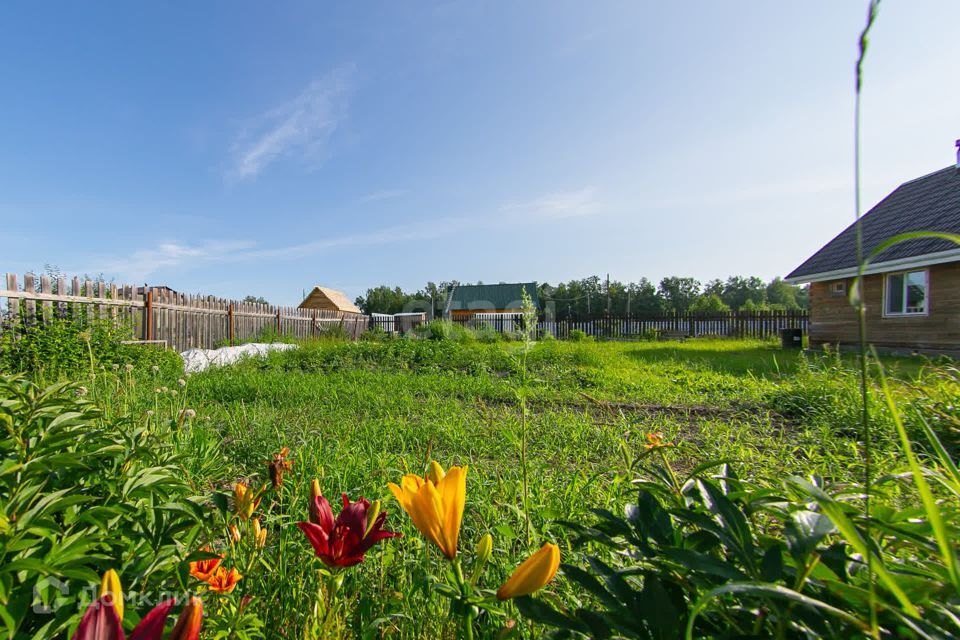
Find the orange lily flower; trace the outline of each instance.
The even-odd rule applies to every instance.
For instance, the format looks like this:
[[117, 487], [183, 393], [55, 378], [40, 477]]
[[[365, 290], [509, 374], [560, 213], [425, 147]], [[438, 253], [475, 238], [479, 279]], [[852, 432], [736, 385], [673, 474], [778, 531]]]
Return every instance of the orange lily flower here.
[[[221, 562], [222, 556], [190, 562], [190, 575], [202, 581], [207, 581]], [[201, 551], [212, 552], [208, 545], [200, 549]]]
[[219, 593], [229, 593], [233, 591], [239, 581], [243, 577], [234, 567], [229, 570], [220, 565], [213, 574], [208, 577], [206, 581], [210, 590]]

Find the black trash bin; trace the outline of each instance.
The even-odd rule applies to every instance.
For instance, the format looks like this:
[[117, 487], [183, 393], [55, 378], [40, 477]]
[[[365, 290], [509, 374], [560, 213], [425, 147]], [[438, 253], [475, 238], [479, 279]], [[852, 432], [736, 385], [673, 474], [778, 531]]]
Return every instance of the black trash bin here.
[[787, 349], [797, 349], [802, 348], [802, 339], [803, 333], [802, 329], [797, 328], [795, 329], [783, 329], [780, 331], [782, 348]]

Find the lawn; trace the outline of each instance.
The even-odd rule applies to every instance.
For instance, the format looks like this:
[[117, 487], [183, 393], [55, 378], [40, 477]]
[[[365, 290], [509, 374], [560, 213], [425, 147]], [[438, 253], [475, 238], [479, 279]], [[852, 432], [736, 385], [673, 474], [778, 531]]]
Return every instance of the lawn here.
[[[244, 575], [233, 594], [213, 597], [207, 603], [207, 633], [222, 631], [224, 637], [311, 637], [454, 638], [463, 632], [447, 598], [438, 593], [433, 581], [449, 579], [442, 556], [417, 530], [386, 487], [408, 473], [423, 475], [431, 459], [446, 467], [468, 464], [465, 507], [459, 549], [469, 573], [480, 537], [491, 533], [494, 550], [479, 583], [495, 590], [522, 559], [548, 541], [558, 543], [564, 563], [580, 564], [602, 544], [577, 545], [576, 523], [592, 522], [597, 508], [621, 515], [654, 458], [669, 464], [669, 472], [681, 478], [705, 462], [727, 462], [729, 470], [756, 486], [779, 491], [787, 475], [822, 478], [835, 485], [863, 480], [857, 378], [852, 360], [783, 350], [771, 342], [720, 340], [676, 342], [540, 342], [524, 357], [523, 344], [411, 340], [357, 341], [315, 341], [296, 350], [186, 377], [173, 366], [102, 369], [86, 384], [84, 399], [103, 411], [106, 419], [128, 419], [170, 451], [167, 460], [187, 487], [204, 523], [170, 543], [183, 556], [205, 545], [225, 552]], [[338, 512], [340, 493], [380, 501], [389, 514], [385, 527], [404, 533], [371, 549], [362, 565], [347, 570], [332, 611], [327, 611], [329, 579], [295, 522], [306, 519], [310, 482], [315, 478]], [[229, 544], [227, 497], [238, 480], [252, 487], [269, 486], [268, 462], [286, 446], [292, 466], [278, 489], [267, 489], [257, 511], [267, 532], [264, 549]], [[894, 395], [905, 408], [956, 399], [956, 390], [940, 368], [915, 360], [885, 361]], [[472, 627], [482, 637], [540, 637], [547, 628], [526, 618], [509, 602], [479, 615]], [[872, 452], [874, 477], [903, 469], [904, 460], [891, 422], [879, 404]], [[182, 566], [164, 573], [100, 551], [97, 572], [114, 566], [129, 583], [154, 589], [176, 571], [183, 586], [195, 589]], [[540, 600], [568, 610], [597, 602], [576, 581], [561, 575], [540, 594]], [[893, 484], [883, 492], [891, 505], [916, 504], [913, 492]], [[524, 510], [522, 451], [525, 432], [529, 493]], [[656, 438], [675, 446], [649, 447]]]

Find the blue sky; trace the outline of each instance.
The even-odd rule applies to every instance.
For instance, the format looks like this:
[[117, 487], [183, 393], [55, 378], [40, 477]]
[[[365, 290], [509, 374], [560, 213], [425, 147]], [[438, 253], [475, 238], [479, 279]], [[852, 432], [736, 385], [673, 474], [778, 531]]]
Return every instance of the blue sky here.
[[[380, 282], [416, 289], [428, 281], [554, 281], [605, 273], [622, 280], [685, 274], [704, 280], [735, 274], [782, 276], [852, 221], [852, 87], [857, 35], [865, 20], [865, 1], [702, 2], [573, 2], [315, 3], [8, 2], [0, 6], [0, 258], [3, 271], [41, 270], [47, 262], [71, 273], [102, 273], [118, 282], [167, 284], [178, 290], [234, 297], [259, 294], [281, 304], [296, 304], [303, 289], [322, 283], [357, 295]], [[886, 0], [873, 37], [864, 98], [864, 203], [872, 204], [901, 182], [951, 164], [960, 130], [960, 89], [956, 68], [956, 25], [960, 23], [960, 2]]]

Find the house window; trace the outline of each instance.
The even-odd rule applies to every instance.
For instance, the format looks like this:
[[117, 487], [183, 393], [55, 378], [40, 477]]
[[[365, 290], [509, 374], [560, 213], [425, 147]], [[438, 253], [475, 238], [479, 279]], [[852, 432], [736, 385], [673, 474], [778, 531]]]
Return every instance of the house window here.
[[847, 293], [847, 285], [846, 281], [837, 281], [831, 283], [829, 289], [830, 295], [833, 297], [845, 297]]
[[913, 315], [926, 315], [928, 308], [928, 272], [924, 270], [913, 271], [889, 274], [886, 276], [884, 313], [888, 316]]

